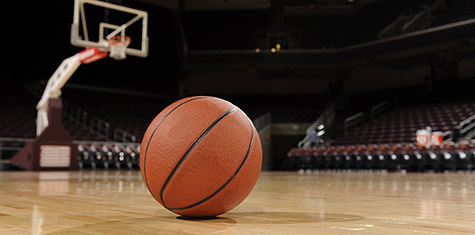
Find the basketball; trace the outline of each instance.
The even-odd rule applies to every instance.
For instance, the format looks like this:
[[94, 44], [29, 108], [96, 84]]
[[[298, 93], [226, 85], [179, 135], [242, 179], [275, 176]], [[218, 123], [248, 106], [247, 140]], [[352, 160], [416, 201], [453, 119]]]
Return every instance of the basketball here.
[[150, 193], [163, 207], [177, 214], [189, 217], [211, 217], [227, 212], [240, 204], [249, 194], [255, 185], [261, 171], [262, 157], [261, 143], [257, 132], [253, 124], [243, 111], [229, 102], [219, 98], [206, 96], [196, 96], [182, 99], [175, 102], [164, 109], [158, 114], [147, 128], [142, 141], [140, 165], [143, 178]]

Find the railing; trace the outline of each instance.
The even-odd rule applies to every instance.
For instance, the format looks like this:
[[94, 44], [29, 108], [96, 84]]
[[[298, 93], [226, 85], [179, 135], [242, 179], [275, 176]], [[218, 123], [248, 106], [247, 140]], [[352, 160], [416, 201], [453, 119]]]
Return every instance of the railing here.
[[73, 120], [80, 124], [81, 124], [85, 127], [87, 126], [88, 114], [85, 110], [72, 106], [74, 107], [70, 107], [67, 113], [68, 117]]
[[63, 110], [65, 116], [78, 123], [83, 125], [83, 127], [89, 128], [100, 136], [104, 137], [108, 140], [118, 141], [123, 142], [136, 142], [136, 136], [123, 130], [118, 128], [114, 131], [113, 136], [111, 136], [110, 125], [108, 122], [98, 117], [93, 117], [88, 120], [88, 113], [84, 110], [75, 106], [71, 106], [68, 101], [65, 100]]
[[407, 21], [414, 15], [410, 14], [404, 14], [404, 13], [399, 16], [399, 17], [386, 27], [378, 33], [378, 38], [380, 38], [380, 39], [398, 35], [402, 34], [401, 33], [401, 29], [403, 25], [407, 23]]
[[19, 151], [20, 151], [27, 142], [29, 142], [33, 141], [33, 139], [23, 138], [0, 137], [0, 170], [2, 169], [2, 165], [5, 164], [9, 163], [11, 158]]
[[[363, 112], [361, 112], [346, 118], [344, 121], [344, 133], [347, 134], [348, 130], [352, 127], [366, 120], [366, 114]], [[370, 118], [371, 120], [382, 114], [388, 110], [390, 109], [390, 103], [386, 101], [384, 101], [380, 103], [371, 107], [370, 112]]]
[[326, 108], [324, 112], [308, 127], [306, 131], [306, 135], [303, 139], [299, 141], [298, 146], [299, 147], [305, 147], [309, 144], [309, 140], [310, 134], [314, 131], [319, 131], [319, 136], [323, 135], [326, 131], [324, 130], [326, 126], [330, 126], [333, 122], [335, 118], [336, 114], [335, 107], [335, 103], [330, 103]]
[[442, 134], [443, 138], [443, 142], [444, 144], [447, 143], [453, 142], [453, 132], [451, 131], [446, 131]]
[[384, 101], [372, 107], [371, 110], [370, 115], [371, 119], [373, 119], [377, 117], [378, 115], [382, 114], [386, 111], [390, 109], [389, 103], [386, 101]]
[[124, 142], [136, 142], [136, 136], [119, 128], [116, 128], [114, 131], [114, 136], [113, 140], [115, 141]]
[[403, 34], [416, 31], [422, 29], [424, 29], [431, 20], [433, 17], [434, 12], [439, 9], [444, 5], [443, 1], [439, 0], [430, 6], [418, 13], [404, 25], [402, 26], [401, 31]]
[[459, 133], [460, 137], [462, 137], [466, 135], [467, 133], [475, 128], [475, 114], [462, 121], [458, 124]]
[[110, 124], [107, 122], [97, 117], [93, 117], [90, 121], [90, 128], [94, 131], [96, 131], [99, 135], [104, 137], [107, 139], [111, 138], [110, 137], [109, 134], [110, 128]]
[[344, 133], [346, 134], [350, 128], [360, 123], [365, 121], [365, 116], [364, 112], [361, 112], [346, 118], [344, 121]]

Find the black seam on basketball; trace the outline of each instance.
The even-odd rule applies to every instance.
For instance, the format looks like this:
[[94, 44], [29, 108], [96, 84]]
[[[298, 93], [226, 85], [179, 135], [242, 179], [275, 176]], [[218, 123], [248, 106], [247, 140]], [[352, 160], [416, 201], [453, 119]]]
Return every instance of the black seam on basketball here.
[[166, 188], [171, 179], [174, 175], [177, 170], [190, 153], [199, 143], [209, 132], [209, 131], [228, 115], [237, 109], [236, 107], [233, 107], [217, 119], [199, 136], [185, 153], [179, 161], [175, 166], [171, 173], [168, 176], [164, 184], [161, 189], [160, 194], [160, 199], [164, 207], [171, 210], [173, 208], [169, 208], [166, 204], [163, 198], [163, 195]]
[[148, 189], [152, 195], [153, 196], [154, 196], [152, 192], [149, 187], [148, 181], [146, 173], [146, 159], [148, 151], [149, 146], [152, 139], [156, 131], [160, 125], [164, 120], [167, 117], [174, 111], [181, 106], [189, 102], [200, 99], [209, 98], [211, 97], [201, 96], [203, 97], [197, 97], [183, 102], [176, 106], [165, 115], [160, 121], [154, 129], [147, 143], [147, 144], [143, 158], [144, 158], [143, 170], [144, 174], [144, 180]]
[[249, 120], [251, 128], [251, 136], [249, 146], [244, 158], [243, 159], [241, 163], [231, 177], [219, 188], [213, 193], [207, 197], [200, 201], [192, 204], [188, 206], [176, 208], [169, 208], [167, 209], [174, 210], [183, 210], [192, 208], [201, 204], [207, 201], [215, 196], [227, 186], [235, 177], [241, 169], [248, 158], [249, 155], [253, 145], [254, 135], [254, 128], [252, 122]]

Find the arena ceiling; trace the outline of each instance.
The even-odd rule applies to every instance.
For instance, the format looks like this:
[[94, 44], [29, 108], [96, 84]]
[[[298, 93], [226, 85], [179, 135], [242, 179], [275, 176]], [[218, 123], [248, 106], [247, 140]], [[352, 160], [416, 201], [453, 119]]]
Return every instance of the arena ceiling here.
[[[181, 8], [185, 11], [222, 10], [250, 10], [265, 9], [271, 7], [274, 2], [271, 0], [137, 0], [142, 2], [159, 6], [171, 9], [177, 9]], [[333, 12], [338, 13], [350, 13], [356, 8], [383, 0], [291, 0], [293, 1], [286, 0], [274, 0], [275, 3], [282, 3], [284, 8], [284, 13], [292, 15], [295, 14], [310, 14], [308, 15], [317, 14], [328, 14]]]

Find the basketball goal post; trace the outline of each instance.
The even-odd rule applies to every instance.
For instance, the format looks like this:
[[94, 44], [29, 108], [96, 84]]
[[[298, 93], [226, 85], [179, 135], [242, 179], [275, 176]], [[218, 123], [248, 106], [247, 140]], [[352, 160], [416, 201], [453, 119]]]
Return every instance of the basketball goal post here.
[[[37, 125], [36, 134], [38, 137], [49, 124], [48, 115], [48, 102], [50, 98], [59, 98], [61, 95], [61, 89], [75, 72], [81, 64], [88, 64], [103, 58], [109, 54], [110, 57], [117, 60], [123, 60], [128, 55], [143, 57], [148, 57], [148, 35], [147, 37], [148, 16], [147, 12], [135, 9], [96, 0], [75, 0], [73, 22], [71, 30], [71, 44], [75, 46], [86, 47], [86, 49], [64, 60], [51, 77], [48, 82], [41, 98], [36, 107], [37, 111]], [[110, 11], [114, 11], [130, 17], [120, 25], [113, 24], [106, 22], [99, 22], [99, 30], [97, 38], [93, 38], [88, 29], [87, 22], [87, 6], [99, 8], [103, 8]], [[142, 33], [138, 35], [140, 36], [140, 48], [129, 48], [131, 41], [131, 37], [126, 34], [126, 29], [138, 21], [142, 21]], [[106, 35], [106, 30], [113, 31]]]
[[103, 52], [96, 48], [90, 48], [83, 51], [64, 60], [50, 78], [48, 82], [41, 98], [36, 107], [37, 111], [36, 130], [36, 134], [38, 137], [49, 124], [48, 115], [48, 103], [51, 98], [59, 98], [61, 95], [61, 89], [66, 83], [69, 79], [82, 63], [90, 63], [96, 60], [101, 59], [107, 56], [107, 52]]
[[[77, 169], [77, 147], [70, 136], [62, 125], [62, 111], [61, 90], [81, 64], [88, 64], [104, 58], [108, 55], [115, 60], [123, 60], [128, 55], [142, 57], [148, 57], [148, 47], [147, 26], [148, 16], [147, 12], [96, 0], [75, 0], [74, 17], [71, 32], [71, 45], [87, 48], [64, 60], [49, 79], [41, 98], [36, 107], [37, 111], [36, 128], [36, 137], [34, 141], [29, 143], [11, 159], [11, 163], [21, 168], [29, 170], [66, 170]], [[110, 18], [119, 21], [114, 24], [102, 21], [101, 17], [97, 17], [100, 12], [116, 16]], [[125, 30], [137, 23], [141, 32], [127, 35]], [[91, 32], [85, 23], [96, 24], [93, 30], [98, 28], [100, 32]], [[133, 39], [137, 40], [136, 46], [132, 48], [130, 44]], [[89, 12], [90, 20], [85, 21]]]

